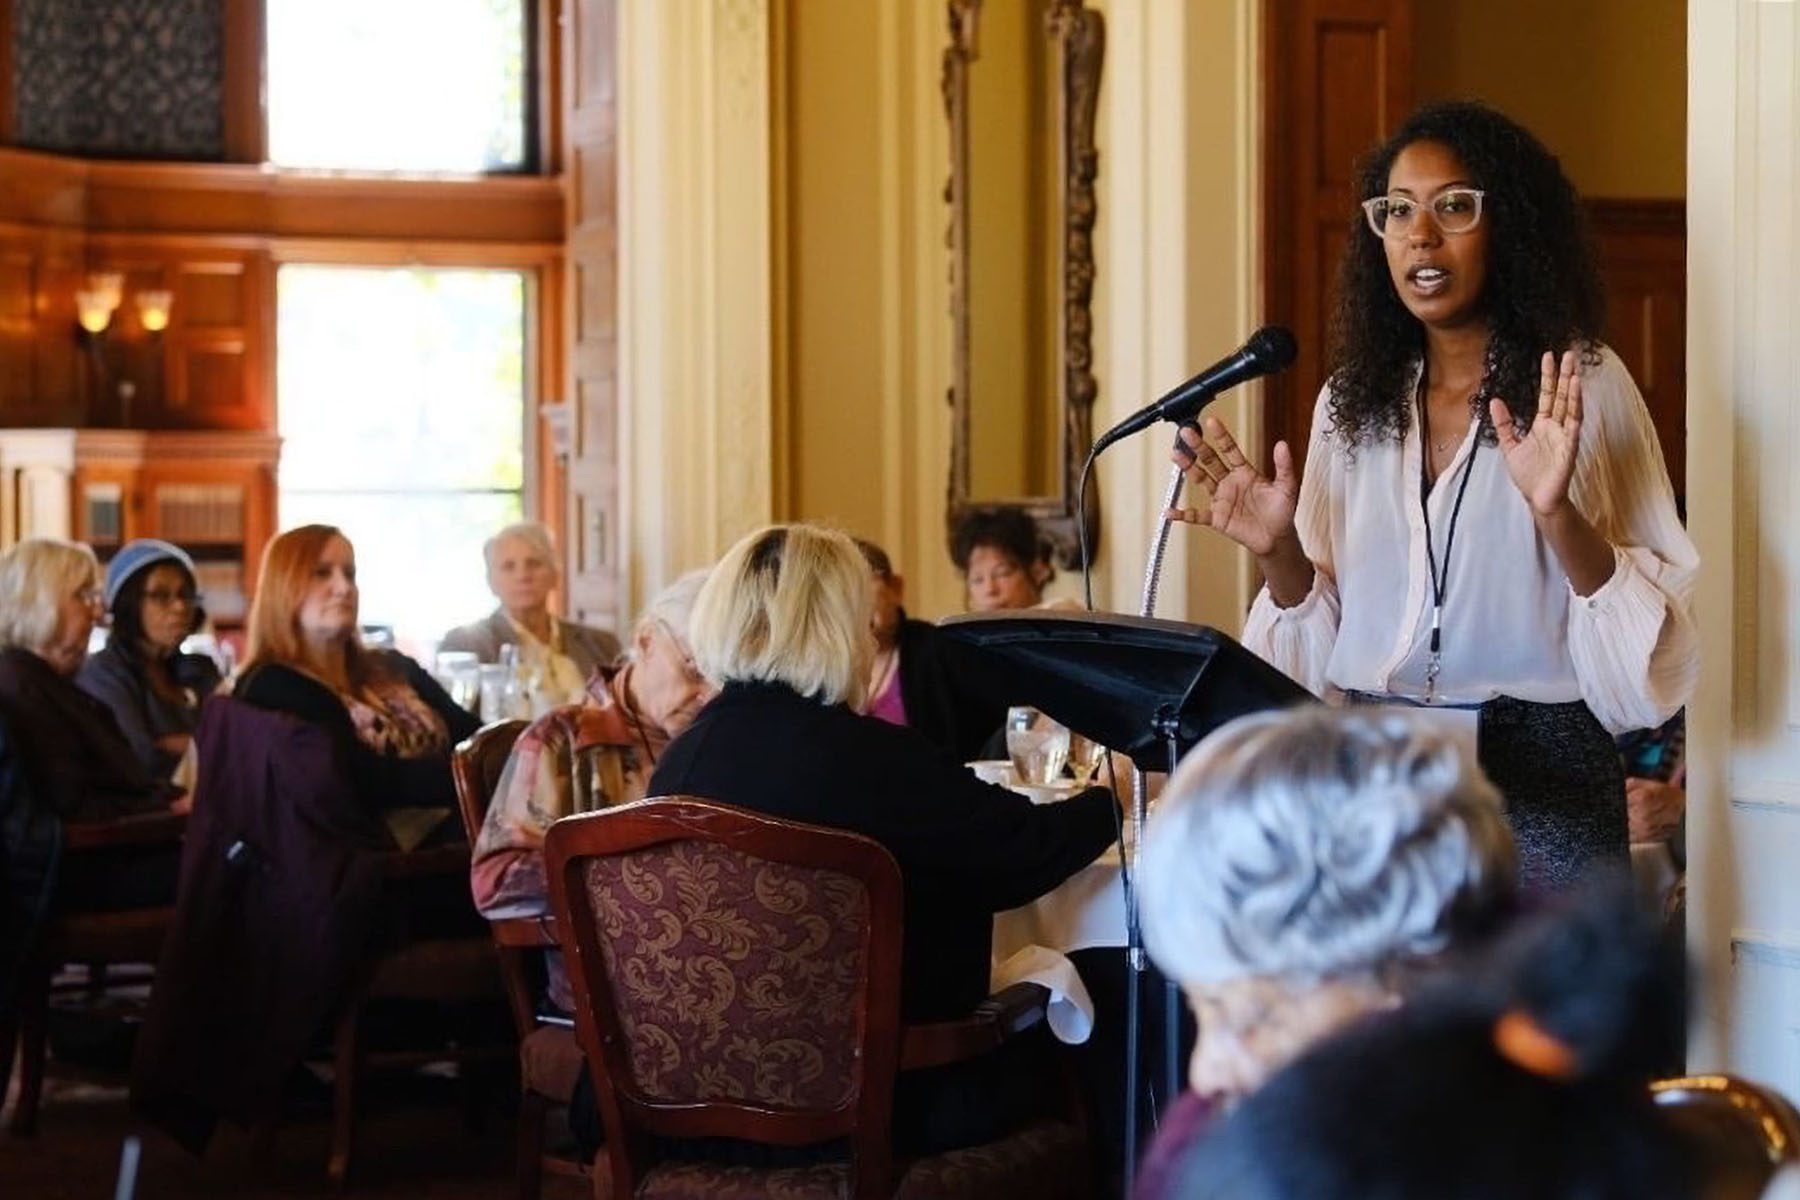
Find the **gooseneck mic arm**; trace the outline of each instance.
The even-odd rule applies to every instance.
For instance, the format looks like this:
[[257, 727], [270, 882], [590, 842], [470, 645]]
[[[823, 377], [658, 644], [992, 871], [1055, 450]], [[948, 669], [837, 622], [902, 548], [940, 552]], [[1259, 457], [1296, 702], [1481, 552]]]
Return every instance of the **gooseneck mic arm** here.
[[[1163, 421], [1190, 422], [1218, 394], [1241, 383], [1284, 369], [1295, 359], [1297, 347], [1291, 331], [1279, 326], [1264, 326], [1240, 348], [1102, 434], [1090, 450], [1081, 473], [1077, 504], [1084, 502], [1087, 478], [1096, 457], [1114, 442]], [[1142, 1016], [1141, 980], [1147, 966], [1135, 885], [1136, 861], [1147, 814], [1148, 777], [1141, 767], [1134, 770], [1129, 820], [1122, 832], [1122, 872], [1127, 928], [1125, 1108], [1124, 1121], [1126, 1160], [1123, 1165], [1126, 1195], [1135, 1186], [1139, 1093], [1139, 1045]], [[1145, 569], [1140, 616], [1155, 616], [1158, 585], [1169, 532], [1168, 512], [1179, 502], [1184, 472], [1172, 466], [1168, 489], [1156, 517], [1157, 523]], [[1165, 984], [1165, 1008], [1163, 1100], [1174, 1098], [1181, 1084], [1177, 1051], [1179, 1000], [1172, 982]], [[1093, 608], [1084, 519], [1077, 519], [1089, 610]], [[1175, 746], [1170, 741], [1170, 771], [1174, 770]], [[1151, 1101], [1154, 1106], [1156, 1088], [1151, 1086]]]

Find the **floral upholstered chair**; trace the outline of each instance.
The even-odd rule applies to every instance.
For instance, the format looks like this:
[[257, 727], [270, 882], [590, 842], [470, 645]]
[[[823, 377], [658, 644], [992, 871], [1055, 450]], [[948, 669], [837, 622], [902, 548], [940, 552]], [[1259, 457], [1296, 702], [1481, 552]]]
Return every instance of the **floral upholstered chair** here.
[[[577, 999], [577, 1030], [596, 1084], [606, 1146], [593, 1170], [597, 1194], [641, 1200], [798, 1200], [1028, 1197], [1037, 1200], [1089, 1195], [1091, 1179], [1080, 1134], [1069, 1124], [1045, 1121], [992, 1143], [909, 1162], [895, 1162], [889, 1141], [896, 1072], [973, 1058], [1042, 1019], [1044, 994], [1030, 984], [992, 999], [967, 1021], [903, 1029], [899, 1016], [903, 886], [897, 864], [879, 844], [857, 835], [782, 821], [689, 797], [650, 800], [557, 822], [546, 842], [552, 900]], [[657, 1157], [658, 1139], [723, 1138], [795, 1147], [848, 1139], [848, 1160], [800, 1167], [756, 1168]]]

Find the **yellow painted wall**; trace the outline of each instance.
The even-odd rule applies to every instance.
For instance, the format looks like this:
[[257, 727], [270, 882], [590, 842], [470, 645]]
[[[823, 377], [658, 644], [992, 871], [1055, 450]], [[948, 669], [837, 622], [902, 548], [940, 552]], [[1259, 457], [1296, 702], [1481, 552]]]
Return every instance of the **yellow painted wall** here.
[[1584, 195], [1615, 197], [1680, 197], [1685, 191], [1686, 101], [1686, 0], [1428, 0], [1417, 5], [1417, 81], [1420, 100], [1466, 97], [1487, 100], [1527, 126], [1561, 158], [1565, 170]]
[[[948, 166], [947, 123], [938, 92], [940, 55], [947, 41], [941, 6], [909, 0], [788, 1], [779, 12], [781, 98], [777, 104], [777, 428], [781, 518], [824, 521], [883, 542], [908, 580], [909, 608], [930, 618], [961, 610], [963, 591], [945, 550], [944, 522], [950, 431], [947, 212], [941, 193]], [[1107, 55], [1096, 130], [1101, 144], [1094, 353], [1101, 392], [1094, 417], [1099, 431], [1238, 344], [1254, 324], [1253, 0], [1190, 6], [1159, 0], [1088, 0], [1107, 16]], [[1118, 447], [1101, 463], [1103, 531], [1095, 597], [1100, 606], [1134, 610], [1146, 535], [1166, 477], [1166, 436], [1154, 433]], [[1177, 530], [1161, 614], [1238, 628], [1248, 592], [1243, 556], [1207, 531]], [[1248, 391], [1220, 408], [1254, 445], [1256, 402]], [[1079, 579], [1064, 571], [1052, 594], [1078, 596]]]
[[881, 164], [878, 118], [881, 7], [870, 3], [818, 3], [802, 0], [785, 6], [787, 329], [790, 518], [825, 521], [864, 536], [881, 538], [883, 491], [879, 414], [882, 388], [881, 265]]

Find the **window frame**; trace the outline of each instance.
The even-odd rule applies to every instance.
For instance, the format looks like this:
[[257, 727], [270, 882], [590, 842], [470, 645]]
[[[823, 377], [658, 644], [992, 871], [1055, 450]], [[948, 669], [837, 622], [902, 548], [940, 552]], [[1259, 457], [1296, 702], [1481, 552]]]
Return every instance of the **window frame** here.
[[[272, 166], [278, 172], [304, 172], [305, 168], [282, 168], [268, 163], [267, 58], [266, 50], [267, 0], [223, 0], [223, 109], [226, 161]], [[560, 171], [558, 16], [563, 0], [521, 0], [524, 18], [525, 75], [524, 160], [519, 168], [483, 173], [468, 178], [485, 179], [554, 175]], [[334, 171], [330, 173], [353, 178], [385, 178], [384, 172]], [[10, 0], [0, 0], [0, 20], [10, 16]], [[10, 113], [2, 113], [6, 127], [10, 128]]]

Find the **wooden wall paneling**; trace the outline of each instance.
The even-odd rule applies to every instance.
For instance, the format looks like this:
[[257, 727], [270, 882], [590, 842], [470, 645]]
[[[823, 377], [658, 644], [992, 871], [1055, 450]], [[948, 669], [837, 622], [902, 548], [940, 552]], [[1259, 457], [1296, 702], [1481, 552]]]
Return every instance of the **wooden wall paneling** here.
[[1294, 367], [1267, 382], [1266, 448], [1285, 438], [1303, 461], [1314, 404], [1326, 374], [1328, 330], [1336, 268], [1353, 209], [1353, 171], [1356, 158], [1402, 121], [1413, 101], [1413, 0], [1263, 0], [1263, 204], [1266, 215], [1261, 250], [1266, 320], [1290, 326], [1300, 347]]
[[34, 400], [35, 355], [38, 330], [36, 321], [39, 260], [37, 238], [0, 234], [0, 422], [11, 420]]
[[1590, 218], [1608, 298], [1606, 340], [1627, 366], [1642, 392], [1652, 419], [1678, 498], [1685, 499], [1687, 360], [1686, 325], [1687, 247], [1685, 202], [1678, 200], [1636, 200], [1596, 199], [1589, 202]]
[[[568, 547], [570, 531], [567, 497], [567, 456], [572, 448], [567, 438], [559, 443], [556, 429], [544, 413], [548, 406], [568, 402], [564, 382], [568, 369], [564, 334], [565, 282], [560, 260], [543, 264], [530, 274], [527, 296], [527, 362], [536, 365], [527, 393], [527, 446], [526, 509], [550, 529], [556, 545]], [[565, 423], [572, 415], [572, 409], [563, 409]]]
[[578, 620], [611, 627], [623, 624], [618, 559], [624, 536], [617, 519], [620, 498], [618, 448], [617, 360], [616, 0], [566, 0], [562, 53], [563, 79], [568, 84], [561, 119], [564, 138], [562, 157], [568, 189], [564, 320], [568, 333], [565, 397], [571, 404], [571, 449], [567, 470], [566, 603]]
[[[337, 176], [276, 172], [245, 164], [146, 163], [94, 161], [71, 173], [85, 190], [85, 223], [90, 229], [143, 233], [387, 239], [396, 240], [555, 242], [561, 239], [563, 220], [562, 189], [557, 179], [528, 176], [459, 177], [448, 179]], [[40, 188], [37, 193], [13, 201], [0, 196], [0, 214], [24, 221], [42, 221], [41, 213], [27, 204], [45, 205], [61, 197], [61, 191]], [[24, 176], [41, 159], [56, 157], [0, 149], [0, 177]]]
[[274, 296], [268, 255], [258, 252], [180, 260], [172, 268], [172, 285], [176, 299], [167, 335], [167, 423], [177, 427], [252, 430], [274, 428], [273, 408], [265, 380], [264, 361], [272, 352]]
[[529, 67], [536, 84], [529, 136], [535, 140], [537, 174], [554, 178], [563, 171], [563, 57], [561, 52], [563, 15], [570, 0], [537, 0], [530, 8], [529, 42], [532, 57]]
[[267, 160], [267, 125], [263, 102], [265, 67], [265, 0], [222, 0], [224, 78], [222, 92], [225, 158], [231, 162], [259, 164]]

